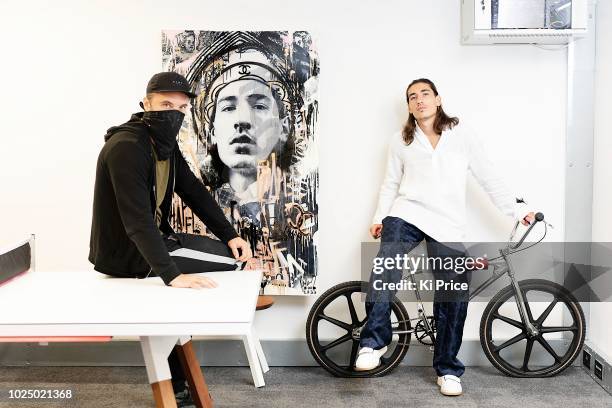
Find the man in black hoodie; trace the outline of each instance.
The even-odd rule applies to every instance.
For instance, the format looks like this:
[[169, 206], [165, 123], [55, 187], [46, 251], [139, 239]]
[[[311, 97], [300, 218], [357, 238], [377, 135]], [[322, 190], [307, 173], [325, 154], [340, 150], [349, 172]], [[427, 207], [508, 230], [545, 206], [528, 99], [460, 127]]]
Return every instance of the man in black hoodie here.
[[[192, 173], [178, 147], [176, 139], [193, 94], [186, 79], [173, 71], [153, 75], [147, 87], [147, 94], [141, 103], [144, 112], [133, 114], [128, 122], [109, 129], [97, 163], [89, 259], [95, 270], [111, 276], [139, 278], [158, 276], [169, 286], [187, 288], [216, 287], [212, 279], [188, 274], [211, 271], [235, 270], [252, 256], [249, 244], [240, 238], [202, 182]], [[174, 191], [221, 241], [202, 236], [174, 233], [168, 220]], [[185, 392], [185, 380], [174, 349], [169, 359], [175, 393]]]

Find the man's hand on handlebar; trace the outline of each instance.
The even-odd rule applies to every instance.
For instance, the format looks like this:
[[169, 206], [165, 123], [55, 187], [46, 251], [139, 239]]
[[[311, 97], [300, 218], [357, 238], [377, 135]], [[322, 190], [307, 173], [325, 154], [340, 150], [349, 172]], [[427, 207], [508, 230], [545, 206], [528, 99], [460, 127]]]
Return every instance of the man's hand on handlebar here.
[[373, 224], [370, 228], [370, 230], [369, 231], [371, 236], [375, 239], [376, 239], [380, 238], [382, 231], [382, 224]]
[[535, 220], [535, 216], [534, 212], [529, 212], [528, 214], [524, 216], [521, 220], [521, 223], [526, 226], [529, 225], [531, 225]]
[[170, 282], [170, 286], [180, 288], [214, 288], [218, 286], [214, 280], [210, 278], [195, 275], [181, 274]]

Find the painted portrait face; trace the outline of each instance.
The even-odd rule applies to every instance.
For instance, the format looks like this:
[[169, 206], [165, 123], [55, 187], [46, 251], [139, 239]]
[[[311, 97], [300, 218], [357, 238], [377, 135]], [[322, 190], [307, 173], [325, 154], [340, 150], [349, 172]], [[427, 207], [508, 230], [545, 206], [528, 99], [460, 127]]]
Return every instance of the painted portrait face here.
[[418, 120], [423, 120], [435, 116], [437, 109], [441, 104], [441, 98], [435, 95], [429, 84], [421, 82], [417, 82], [408, 89], [408, 108], [410, 113]]
[[286, 142], [288, 133], [288, 121], [286, 117], [281, 118], [279, 106], [268, 85], [257, 80], [249, 79], [234, 81], [225, 86], [218, 94], [215, 104], [215, 112], [213, 124], [214, 132], [214, 141], [217, 145], [219, 156], [222, 162], [232, 170], [256, 171], [258, 162], [267, 159], [272, 151]]
[[184, 51], [191, 53], [195, 50], [195, 35], [191, 34], [192, 35], [187, 35], [184, 37], [184, 41], [182, 45]]

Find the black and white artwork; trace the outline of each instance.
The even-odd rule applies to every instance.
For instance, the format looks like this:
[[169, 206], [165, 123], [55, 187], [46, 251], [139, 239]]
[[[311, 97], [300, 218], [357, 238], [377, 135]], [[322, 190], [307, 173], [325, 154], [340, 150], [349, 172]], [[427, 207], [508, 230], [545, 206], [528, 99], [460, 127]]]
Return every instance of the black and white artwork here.
[[[316, 294], [318, 213], [317, 196], [319, 183], [317, 141], [319, 60], [313, 37], [306, 31], [280, 31], [250, 32], [238, 31], [164, 30], [162, 34], [163, 70], [185, 74], [197, 96], [179, 134], [179, 145], [192, 170], [208, 187], [240, 235], [250, 243], [255, 256], [247, 268], [264, 269], [263, 294]], [[175, 196], [173, 215], [174, 228], [179, 231], [209, 235], [204, 224]]]

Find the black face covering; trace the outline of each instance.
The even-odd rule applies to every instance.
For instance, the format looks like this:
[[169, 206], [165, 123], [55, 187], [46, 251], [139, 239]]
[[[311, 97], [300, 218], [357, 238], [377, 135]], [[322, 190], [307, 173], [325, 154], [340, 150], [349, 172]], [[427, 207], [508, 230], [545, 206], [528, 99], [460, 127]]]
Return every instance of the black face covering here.
[[151, 136], [154, 142], [154, 147], [158, 160], [165, 160], [169, 158], [176, 144], [176, 138], [178, 134], [184, 118], [184, 113], [177, 110], [168, 110], [164, 111], [145, 111], [141, 120], [151, 129]]

